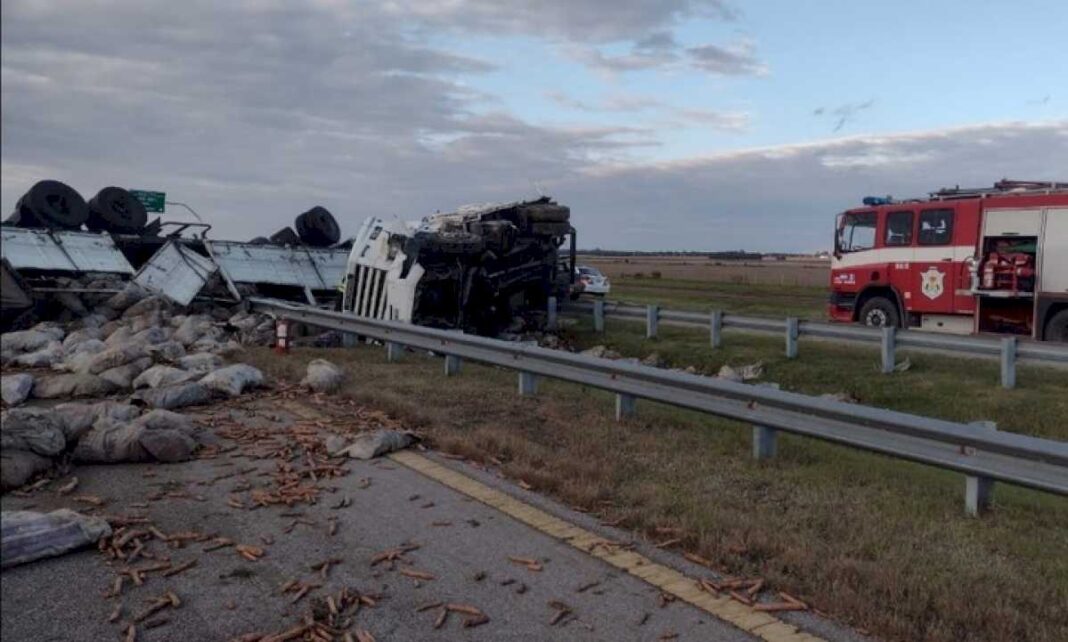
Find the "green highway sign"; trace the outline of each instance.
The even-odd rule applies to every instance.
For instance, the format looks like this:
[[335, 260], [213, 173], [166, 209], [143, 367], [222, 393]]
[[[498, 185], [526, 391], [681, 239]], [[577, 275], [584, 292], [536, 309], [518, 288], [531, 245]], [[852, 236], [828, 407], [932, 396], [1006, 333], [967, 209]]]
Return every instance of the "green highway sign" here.
[[138, 190], [132, 189], [128, 191], [143, 204], [147, 212], [154, 212], [163, 213], [165, 210], [165, 193], [161, 192]]

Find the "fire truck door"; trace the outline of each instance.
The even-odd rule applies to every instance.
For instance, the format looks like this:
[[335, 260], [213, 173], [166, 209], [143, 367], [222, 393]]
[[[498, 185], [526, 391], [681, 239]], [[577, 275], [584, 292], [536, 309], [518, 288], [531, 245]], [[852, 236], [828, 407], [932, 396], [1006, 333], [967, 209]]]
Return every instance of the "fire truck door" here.
[[[958, 248], [953, 245], [954, 210], [948, 208], [923, 210], [919, 214], [914, 260], [910, 267], [911, 282], [903, 294], [906, 300], [906, 308], [914, 312], [932, 314], [950, 314], [966, 310], [955, 310], [956, 289], [960, 286], [964, 256], [956, 257]], [[964, 248], [964, 254], [969, 253], [971, 248]]]

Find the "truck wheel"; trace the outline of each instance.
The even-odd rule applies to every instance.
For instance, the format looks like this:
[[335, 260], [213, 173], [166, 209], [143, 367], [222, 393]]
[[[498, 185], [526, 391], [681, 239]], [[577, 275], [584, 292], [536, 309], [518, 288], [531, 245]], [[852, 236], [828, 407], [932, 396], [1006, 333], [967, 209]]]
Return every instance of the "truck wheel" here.
[[295, 223], [296, 233], [305, 244], [315, 247], [327, 247], [338, 242], [340, 237], [340, 230], [336, 220], [328, 210], [320, 206], [316, 206], [296, 217]]
[[861, 309], [858, 320], [863, 324], [867, 326], [878, 327], [896, 327], [900, 325], [899, 316], [895, 303], [884, 297], [873, 297], [864, 304]]
[[276, 245], [284, 245], [295, 246], [300, 243], [300, 239], [297, 234], [291, 227], [285, 227], [269, 237], [269, 240]]
[[522, 206], [520, 210], [529, 222], [551, 222], [555, 223], [562, 222], [567, 223], [570, 218], [570, 207], [560, 205], [553, 203], [538, 203]]
[[1068, 343], [1068, 309], [1064, 309], [1053, 315], [1046, 324], [1043, 335], [1046, 341]]
[[92, 231], [105, 231], [117, 233], [138, 234], [145, 227], [147, 220], [147, 213], [143, 204], [125, 189], [113, 186], [101, 189], [88, 203], [89, 214], [85, 226]]
[[16, 210], [20, 215], [20, 225], [34, 224], [45, 227], [72, 230], [80, 228], [88, 216], [88, 207], [83, 198], [71, 187], [61, 182], [53, 180], [43, 180], [33, 185], [29, 191], [21, 197], [16, 206]]

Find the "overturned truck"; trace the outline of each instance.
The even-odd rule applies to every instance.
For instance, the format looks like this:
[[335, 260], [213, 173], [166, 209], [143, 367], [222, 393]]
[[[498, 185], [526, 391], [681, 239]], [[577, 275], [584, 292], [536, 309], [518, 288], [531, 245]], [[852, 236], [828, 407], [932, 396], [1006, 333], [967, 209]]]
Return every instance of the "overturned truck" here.
[[295, 217], [296, 232], [288, 226], [274, 235], [274, 241], [262, 237], [248, 242], [211, 240], [207, 235], [210, 224], [155, 220], [148, 222], [145, 206], [126, 189], [106, 186], [87, 202], [73, 188], [55, 180], [38, 181], [19, 200], [14, 211], [0, 227], [0, 331], [25, 329], [42, 320], [68, 322], [85, 315], [132, 282], [181, 306], [189, 306], [196, 298], [198, 306], [229, 305], [253, 294], [330, 306], [340, 298], [339, 286], [348, 254], [348, 242], [340, 242], [340, 228], [330, 212], [319, 205]]
[[[460, 207], [456, 212], [429, 216], [416, 225], [376, 218], [366, 219], [354, 240], [343, 283], [342, 309], [357, 315], [490, 335], [515, 326], [517, 317], [536, 323], [550, 296], [567, 297], [573, 285], [575, 266], [575, 232], [570, 223], [570, 209], [545, 197], [536, 200]], [[560, 255], [566, 241], [568, 253]]]

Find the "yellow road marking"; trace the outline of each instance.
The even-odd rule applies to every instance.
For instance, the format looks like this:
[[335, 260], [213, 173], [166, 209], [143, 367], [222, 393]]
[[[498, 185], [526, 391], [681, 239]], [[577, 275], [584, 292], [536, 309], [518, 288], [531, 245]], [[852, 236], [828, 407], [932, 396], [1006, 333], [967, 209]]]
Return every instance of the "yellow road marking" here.
[[656, 563], [640, 554], [613, 546], [612, 542], [442, 465], [412, 451], [403, 451], [389, 455], [391, 459], [447, 486], [476, 499], [546, 534], [566, 542], [575, 548], [600, 559], [647, 582], [666, 593], [691, 604], [722, 620], [770, 642], [821, 642], [822, 638], [806, 633], [768, 613], [759, 611], [726, 597], [717, 597], [700, 589], [695, 580], [673, 569]]

